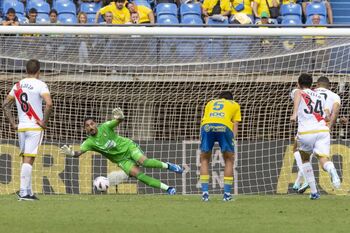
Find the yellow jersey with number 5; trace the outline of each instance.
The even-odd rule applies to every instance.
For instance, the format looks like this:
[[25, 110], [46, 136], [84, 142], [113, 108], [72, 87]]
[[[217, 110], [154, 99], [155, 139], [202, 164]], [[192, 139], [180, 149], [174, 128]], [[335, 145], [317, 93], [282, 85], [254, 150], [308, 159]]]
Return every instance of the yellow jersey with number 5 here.
[[240, 105], [236, 102], [232, 100], [220, 99], [215, 99], [217, 100], [212, 100], [207, 103], [205, 107], [205, 110], [204, 115], [201, 122], [201, 126], [208, 124], [214, 123], [218, 124], [222, 124], [226, 126], [233, 131], [233, 127], [234, 127], [233, 123], [236, 122], [240, 122], [241, 120], [241, 116]]

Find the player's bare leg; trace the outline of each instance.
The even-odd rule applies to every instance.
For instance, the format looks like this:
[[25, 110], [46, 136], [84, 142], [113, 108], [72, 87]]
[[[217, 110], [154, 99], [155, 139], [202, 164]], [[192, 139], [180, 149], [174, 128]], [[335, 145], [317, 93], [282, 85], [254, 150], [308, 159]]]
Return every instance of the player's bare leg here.
[[147, 185], [155, 188], [159, 188], [168, 192], [168, 194], [173, 195], [177, 192], [176, 191], [175, 188], [169, 186], [152, 177], [148, 176], [142, 172], [140, 170], [138, 166], [133, 166], [130, 170], [130, 176], [132, 176], [136, 178], [138, 180]]
[[223, 155], [225, 161], [224, 176], [224, 193], [223, 200], [226, 201], [230, 201], [232, 198], [231, 189], [232, 191], [233, 175], [234, 157], [234, 153], [230, 152], [224, 152]]
[[341, 185], [340, 179], [334, 166], [333, 162], [331, 161], [326, 157], [319, 157], [319, 161], [320, 165], [323, 169], [324, 171], [328, 172], [329, 175], [331, 179], [333, 187], [336, 189], [339, 189]]
[[202, 193], [202, 200], [204, 201], [208, 201], [209, 199], [209, 191], [208, 193], [209, 185], [209, 163], [211, 156], [211, 152], [202, 152], [200, 156], [200, 164], [201, 162], [200, 171], [200, 178]]
[[320, 194], [318, 192], [316, 187], [316, 183], [314, 175], [312, 166], [310, 162], [310, 153], [303, 151], [299, 151], [303, 162], [302, 167], [303, 171], [307, 181], [309, 184], [311, 192], [310, 198], [311, 200], [315, 200], [320, 198]]

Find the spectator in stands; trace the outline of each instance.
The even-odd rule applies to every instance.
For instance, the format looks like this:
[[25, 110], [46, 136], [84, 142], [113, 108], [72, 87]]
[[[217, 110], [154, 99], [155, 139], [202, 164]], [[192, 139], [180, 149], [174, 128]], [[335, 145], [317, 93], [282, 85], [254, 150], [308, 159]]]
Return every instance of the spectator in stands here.
[[269, 17], [268, 13], [266, 12], [262, 12], [260, 18], [260, 20], [256, 21], [256, 24], [259, 25], [263, 25], [274, 24], [274, 23]]
[[204, 0], [203, 4], [202, 5], [202, 11], [204, 18], [205, 23], [207, 24], [210, 17], [215, 20], [223, 21], [229, 16], [231, 12], [231, 8], [230, 1], [228, 0]]
[[100, 15], [104, 15], [105, 13], [109, 11], [112, 12], [113, 16], [113, 24], [124, 24], [130, 21], [130, 13], [128, 9], [126, 8], [125, 4], [125, 0], [111, 0], [110, 4], [102, 8], [96, 13], [95, 22], [96, 23], [97, 23], [100, 16]]
[[49, 13], [50, 21], [50, 23], [55, 24], [59, 23], [58, 22], [58, 18], [57, 20], [58, 13], [55, 9], [51, 9]]
[[249, 16], [243, 13], [236, 13], [235, 15], [231, 17], [230, 22], [232, 24], [241, 24], [243, 25], [248, 24], [252, 24], [253, 21], [252, 20]]
[[[274, 24], [274, 23], [269, 17], [269, 16], [267, 12], [262, 12], [260, 16], [260, 20], [256, 21], [256, 24], [259, 25], [265, 25]], [[269, 51], [273, 48], [271, 48], [272, 44], [270, 40], [263, 38], [262, 37], [260, 41], [261, 45], [261, 47], [260, 45], [261, 52]]]
[[106, 12], [104, 16], [104, 20], [106, 21], [99, 23], [102, 24], [112, 24], [113, 16], [112, 12]]
[[130, 19], [131, 24], [140, 24], [140, 17], [138, 12], [131, 12], [131, 17], [130, 15], [131, 21]]
[[[256, 22], [259, 18], [260, 20], [260, 14], [261, 16], [262, 12], [267, 12], [269, 18], [277, 18], [279, 15], [279, 10], [280, 0], [254, 0], [253, 3], [253, 9], [254, 15], [256, 18]], [[271, 14], [274, 14], [272, 17]]]
[[[138, 22], [141, 24], [145, 23], [149, 23], [154, 24], [155, 20], [153, 11], [147, 7], [142, 5], [137, 6], [134, 2], [129, 2], [131, 3], [127, 3], [126, 5], [130, 12], [130, 14], [134, 13], [138, 13], [139, 18]], [[130, 21], [133, 22], [133, 20]], [[131, 15], [130, 16], [131, 18]]]
[[17, 18], [16, 13], [14, 9], [13, 8], [9, 8], [7, 11], [6, 15], [3, 21], [2, 20], [2, 25], [5, 26], [17, 26], [19, 25], [18, 16]]
[[231, 24], [234, 20], [234, 17], [237, 13], [244, 14], [251, 18], [251, 21], [254, 22], [254, 18], [252, 9], [251, 4], [251, 0], [231, 0], [231, 18], [230, 20]]
[[321, 19], [320, 15], [315, 14], [317, 15], [312, 15], [312, 24], [315, 25], [319, 25], [321, 20]]
[[306, 18], [307, 18], [307, 14], [306, 9], [308, 4], [317, 3], [322, 3], [326, 7], [327, 17], [327, 21], [329, 24], [333, 24], [333, 10], [332, 12], [331, 4], [326, 0], [302, 0], [302, 5], [303, 13], [305, 17]]
[[36, 19], [38, 14], [37, 10], [35, 8], [31, 8], [28, 13], [26, 23], [33, 24], [37, 23], [36, 22]]
[[[82, 39], [80, 43], [79, 50], [79, 63], [81, 64], [85, 63], [89, 63], [89, 61], [88, 56], [89, 56], [87, 43], [86, 41]], [[84, 12], [80, 12], [78, 15], [77, 20], [78, 18], [78, 24], [87, 24], [87, 14]], [[84, 72], [84, 70], [81, 65], [79, 72]]]

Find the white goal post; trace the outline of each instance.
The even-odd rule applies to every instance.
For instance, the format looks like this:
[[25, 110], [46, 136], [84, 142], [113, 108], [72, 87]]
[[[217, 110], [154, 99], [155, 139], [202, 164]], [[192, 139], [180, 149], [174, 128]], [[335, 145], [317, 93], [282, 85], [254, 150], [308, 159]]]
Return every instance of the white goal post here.
[[[341, 116], [350, 116], [350, 28], [317, 28], [209, 27], [61, 26], [44, 26], [0, 27], [0, 86], [2, 102], [15, 82], [25, 77], [25, 62], [33, 57], [41, 61], [41, 77], [49, 86], [54, 102], [54, 111], [33, 169], [34, 192], [48, 194], [77, 194], [94, 193], [92, 181], [97, 176], [106, 176], [111, 172], [120, 169], [97, 153], [89, 153], [76, 160], [59, 154], [59, 147], [65, 144], [71, 144], [77, 149], [86, 136], [82, 126], [83, 119], [88, 116], [94, 116], [99, 123], [111, 119], [111, 109], [121, 106], [127, 119], [116, 129], [119, 134], [130, 138], [137, 142], [148, 157], [184, 165], [185, 171], [182, 176], [163, 170], [147, 168], [144, 172], [176, 188], [179, 194], [199, 194], [199, 130], [204, 104], [224, 90], [232, 90], [235, 99], [241, 106], [243, 120], [239, 129], [234, 184], [236, 194], [291, 194], [297, 168], [293, 158], [292, 147], [296, 126], [290, 123], [291, 105], [289, 94], [294, 87], [298, 76], [302, 73], [311, 73], [315, 79], [325, 74], [331, 81], [331, 89], [342, 97]], [[338, 191], [333, 190], [327, 174], [313, 161], [316, 178], [321, 192], [332, 194], [347, 194], [350, 189], [350, 157], [349, 126], [337, 124], [332, 133], [331, 155], [342, 181], [342, 189]], [[9, 124], [1, 112], [0, 137], [0, 194], [10, 194], [19, 189], [20, 158], [16, 132], [10, 130]], [[223, 193], [223, 162], [220, 150], [216, 146], [213, 152], [210, 173], [210, 193]], [[108, 189], [110, 193], [128, 193], [151, 194], [162, 192], [137, 182], [132, 178], [117, 187]]]

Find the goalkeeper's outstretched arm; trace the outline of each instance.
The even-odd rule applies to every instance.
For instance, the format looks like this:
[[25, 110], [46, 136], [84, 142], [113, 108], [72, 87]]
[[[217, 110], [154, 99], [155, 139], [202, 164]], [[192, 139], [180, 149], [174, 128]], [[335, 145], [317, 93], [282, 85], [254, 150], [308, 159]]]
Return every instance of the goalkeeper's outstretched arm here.
[[123, 112], [121, 108], [117, 107], [119, 108], [116, 108], [112, 110], [113, 120], [112, 120], [108, 122], [108, 126], [111, 128], [115, 128], [116, 127], [123, 121], [125, 117]]
[[86, 152], [84, 151], [80, 151], [82, 150], [76, 151], [74, 151], [72, 147], [72, 146], [63, 145], [60, 149], [61, 153], [62, 153], [70, 157], [78, 158], [80, 156]]

